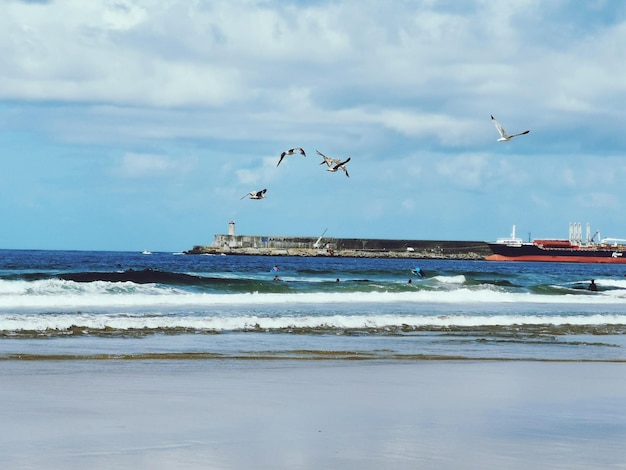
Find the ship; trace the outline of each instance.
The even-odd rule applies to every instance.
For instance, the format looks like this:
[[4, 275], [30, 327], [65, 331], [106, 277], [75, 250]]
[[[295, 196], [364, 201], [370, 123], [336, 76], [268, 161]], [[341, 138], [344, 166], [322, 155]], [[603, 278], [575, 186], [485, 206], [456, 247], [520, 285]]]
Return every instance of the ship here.
[[554, 262], [626, 264], [626, 239], [608, 238], [601, 239], [599, 230], [592, 237], [589, 224], [587, 224], [586, 240], [582, 240], [582, 227], [580, 223], [569, 223], [569, 239], [535, 239], [531, 242], [525, 242], [516, 236], [516, 229], [515, 224], [510, 237], [497, 239], [495, 243], [487, 243], [493, 254], [489, 255], [484, 259], [490, 261]]

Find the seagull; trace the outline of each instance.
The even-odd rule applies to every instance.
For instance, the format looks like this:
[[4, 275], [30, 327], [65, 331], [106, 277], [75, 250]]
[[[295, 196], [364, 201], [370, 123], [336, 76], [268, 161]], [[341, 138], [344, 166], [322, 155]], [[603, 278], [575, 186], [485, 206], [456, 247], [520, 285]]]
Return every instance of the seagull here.
[[340, 169], [345, 172], [347, 177], [349, 177], [349, 173], [344, 165], [352, 159], [350, 157], [343, 161], [334, 158], [330, 158], [326, 156], [317, 150], [316, 149], [317, 154], [321, 156], [324, 160], [319, 164], [325, 164], [328, 166], [327, 171], [334, 172], [338, 171]]
[[350, 161], [351, 159], [349, 156], [345, 161], [337, 163], [336, 165], [331, 168], [327, 169], [327, 171], [335, 172], [340, 169], [344, 171], [347, 177], [349, 177], [349, 174], [346, 167], [344, 165]]
[[494, 123], [498, 131], [501, 136], [497, 141], [500, 142], [508, 141], [517, 136], [528, 134], [531, 130], [527, 130], [521, 133], [516, 134], [512, 135], [509, 136], [498, 121], [491, 114], [491, 119]]
[[263, 199], [267, 189], [261, 189], [263, 190], [250, 192], [244, 195], [241, 199], [248, 197], [251, 199], [256, 199], [258, 200]]
[[300, 147], [296, 147], [288, 150], [281, 153], [279, 163], [278, 161], [277, 167], [279, 166], [283, 159], [286, 155], [293, 155], [297, 153], [299, 153], [306, 157], [306, 154], [304, 150]]
[[330, 168], [340, 162], [341, 161], [337, 159], [333, 159], [326, 156], [317, 150], [316, 149], [317, 154], [321, 156], [323, 160], [320, 164], [320, 165], [325, 164]]

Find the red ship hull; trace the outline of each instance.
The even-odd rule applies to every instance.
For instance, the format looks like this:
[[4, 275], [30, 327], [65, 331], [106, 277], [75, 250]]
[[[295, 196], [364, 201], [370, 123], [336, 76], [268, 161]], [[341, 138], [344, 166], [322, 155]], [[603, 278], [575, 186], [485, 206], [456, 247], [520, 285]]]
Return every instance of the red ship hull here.
[[616, 264], [626, 264], [626, 258], [624, 257], [615, 258], [607, 257], [572, 256], [547, 255], [543, 256], [506, 256], [495, 254], [486, 257], [486, 261], [497, 261], [520, 262], [558, 262], [581, 263], [593, 263]]
[[487, 261], [508, 261], [531, 262], [557, 262], [580, 263], [625, 264], [626, 264], [626, 251], [621, 247], [616, 247], [600, 246], [592, 248], [581, 248], [577, 247], [563, 248], [546, 248], [528, 243], [520, 245], [511, 245], [494, 243], [490, 243], [489, 246], [493, 253], [485, 258]]

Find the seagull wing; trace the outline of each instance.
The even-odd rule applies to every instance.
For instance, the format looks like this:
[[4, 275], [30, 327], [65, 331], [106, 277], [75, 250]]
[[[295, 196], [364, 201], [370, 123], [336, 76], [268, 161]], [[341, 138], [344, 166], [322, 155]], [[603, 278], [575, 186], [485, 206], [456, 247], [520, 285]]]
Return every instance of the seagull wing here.
[[277, 167], [278, 167], [284, 158], [286, 154], [286, 152], [282, 152], [278, 163], [277, 162]]
[[328, 167], [331, 167], [332, 163], [332, 159], [331, 159], [323, 154], [317, 150], [316, 149], [317, 154], [321, 156], [322, 157], [324, 161], [319, 164], [327, 164]]
[[512, 138], [518, 136], [524, 135], [529, 133], [530, 131], [531, 130], [528, 130], [524, 131], [524, 132], [512, 135], [509, 137]]
[[306, 153], [305, 152], [301, 147], [298, 147], [293, 150], [300, 152], [298, 153], [300, 153], [304, 156], [306, 157]]
[[350, 158], [349, 158], [342, 162], [340, 160], [334, 159], [334, 162], [335, 164], [333, 168], [333, 171], [336, 171], [341, 168], [342, 169], [345, 171], [345, 168], [342, 166], [347, 163], [352, 159]]
[[255, 193], [251, 192], [246, 194], [239, 200], [242, 200], [247, 197], [251, 196]]
[[344, 171], [347, 177], [349, 177], [349, 174], [347, 169], [344, 165], [350, 161], [351, 159], [351, 157], [350, 157], [345, 160], [345, 161], [340, 164], [340, 168]]
[[347, 177], [349, 177], [349, 174], [347, 169], [344, 165], [350, 161], [351, 160], [350, 156], [349, 158], [342, 162], [338, 160], [338, 162], [333, 169], [333, 171], [337, 171], [339, 169], [343, 170], [346, 174]]
[[498, 121], [491, 115], [491, 118], [494, 123], [495, 126], [502, 138], [506, 139], [510, 138], [509, 137], [506, 132]]

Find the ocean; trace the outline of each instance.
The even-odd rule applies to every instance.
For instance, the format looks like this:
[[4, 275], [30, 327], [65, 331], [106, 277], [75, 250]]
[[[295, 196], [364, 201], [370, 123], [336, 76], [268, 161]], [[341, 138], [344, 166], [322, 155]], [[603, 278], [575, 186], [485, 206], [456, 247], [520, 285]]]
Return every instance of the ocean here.
[[[349, 258], [194, 255], [172, 253], [0, 250], [0, 360], [52, 359], [223, 359], [366, 360], [397, 361], [457, 359], [564, 361], [626, 361], [626, 268], [616, 265], [549, 263], [506, 263], [479, 261]], [[592, 278], [596, 280], [597, 292], [586, 290]], [[418, 278], [411, 270], [420, 267], [425, 275]]]

